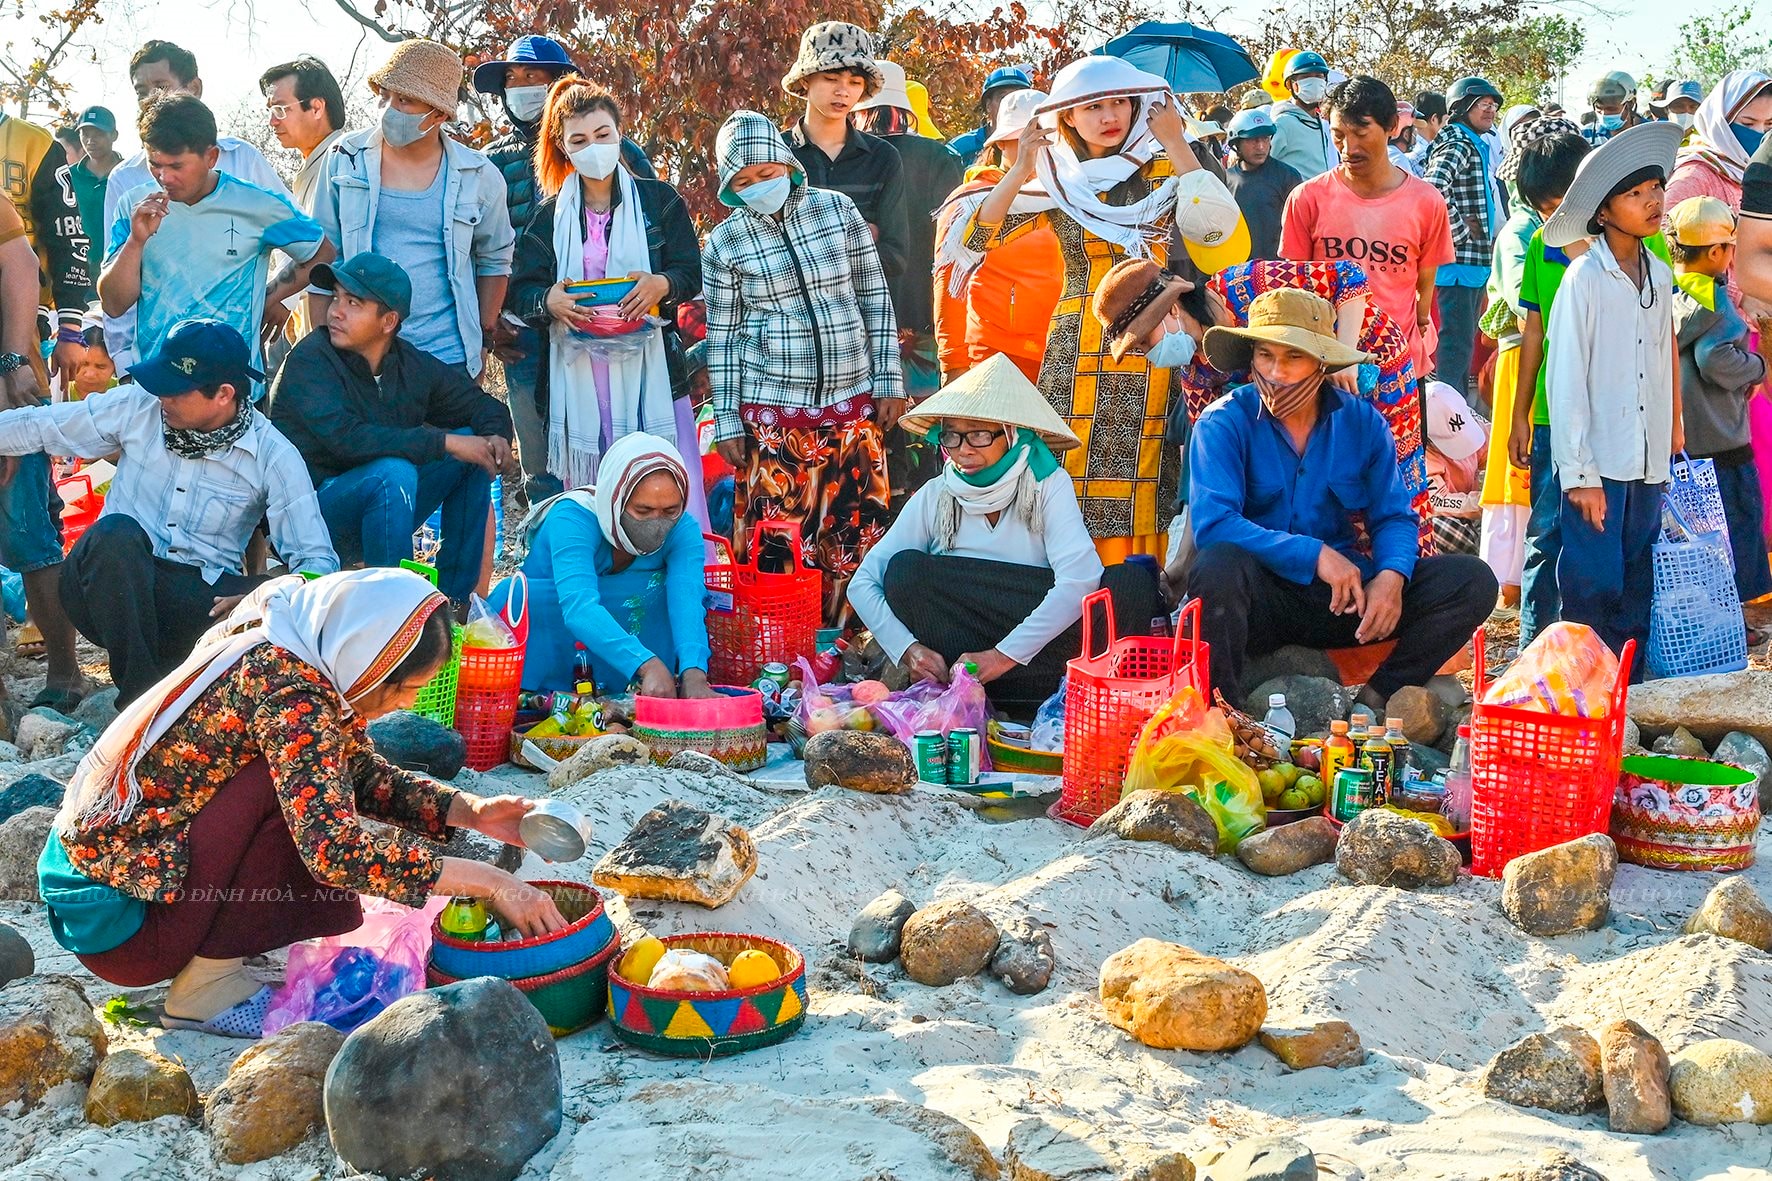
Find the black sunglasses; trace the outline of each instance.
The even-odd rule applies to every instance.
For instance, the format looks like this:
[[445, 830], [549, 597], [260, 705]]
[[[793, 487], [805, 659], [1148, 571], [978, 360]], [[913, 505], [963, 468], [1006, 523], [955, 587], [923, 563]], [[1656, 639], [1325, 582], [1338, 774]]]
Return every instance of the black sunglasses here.
[[941, 446], [950, 450], [957, 449], [963, 441], [971, 447], [981, 449], [988, 446], [996, 439], [1005, 435], [1005, 431], [1000, 428], [989, 430], [975, 430], [963, 432], [951, 429], [939, 431], [937, 438]]

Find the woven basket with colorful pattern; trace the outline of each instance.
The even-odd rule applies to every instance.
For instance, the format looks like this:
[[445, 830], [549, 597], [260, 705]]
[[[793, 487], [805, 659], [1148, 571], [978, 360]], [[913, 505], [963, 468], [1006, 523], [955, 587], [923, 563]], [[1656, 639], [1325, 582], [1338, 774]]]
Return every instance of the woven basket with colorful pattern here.
[[1621, 761], [1621, 778], [1611, 817], [1610, 832], [1622, 860], [1651, 868], [1667, 870], [1721, 871], [1746, 869], [1754, 863], [1757, 834], [1761, 817], [1754, 774], [1732, 765], [1705, 760], [1653, 755], [1627, 757]]
[[784, 972], [776, 980], [749, 989], [706, 992], [660, 990], [636, 984], [613, 970], [609, 976], [609, 1013], [617, 1036], [627, 1044], [665, 1056], [707, 1059], [773, 1045], [794, 1034], [804, 1022], [807, 1003], [804, 959], [798, 951], [786, 943], [756, 935], [721, 933], [697, 933], [663, 937], [664, 946], [702, 952], [729, 965], [740, 952], [754, 949], [768, 954]]
[[767, 762], [767, 736], [761, 696], [755, 689], [715, 685], [715, 697], [662, 699], [638, 695], [635, 700], [633, 736], [650, 745], [655, 763], [663, 764], [682, 751], [694, 751], [711, 757], [738, 772], [760, 770]]

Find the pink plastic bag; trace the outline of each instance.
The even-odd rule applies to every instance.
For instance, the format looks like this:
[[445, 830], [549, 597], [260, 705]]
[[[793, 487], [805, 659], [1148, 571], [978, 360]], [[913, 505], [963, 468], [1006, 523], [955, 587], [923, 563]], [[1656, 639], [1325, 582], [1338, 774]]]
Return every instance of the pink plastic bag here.
[[[963, 669], [955, 669], [949, 686], [926, 680], [864, 706], [854, 702], [852, 685], [819, 683], [805, 658], [796, 661], [805, 688], [794, 718], [809, 735], [828, 729], [843, 727], [826, 724], [839, 720], [830, 715], [814, 725], [813, 716], [825, 710], [852, 716], [855, 709], [866, 709], [877, 727], [890, 733], [908, 747], [913, 746], [916, 733], [933, 730], [946, 734], [955, 729], [971, 728], [983, 735], [990, 720], [990, 708], [983, 684]], [[981, 759], [985, 770], [990, 769], [987, 748], [981, 741]]]
[[378, 898], [363, 898], [364, 922], [358, 929], [342, 935], [304, 941], [290, 947], [285, 984], [274, 993], [263, 1025], [267, 1036], [300, 1021], [320, 1021], [348, 1034], [394, 1002], [424, 988], [424, 967], [431, 947], [431, 921], [448, 900], [437, 895], [417, 910]]

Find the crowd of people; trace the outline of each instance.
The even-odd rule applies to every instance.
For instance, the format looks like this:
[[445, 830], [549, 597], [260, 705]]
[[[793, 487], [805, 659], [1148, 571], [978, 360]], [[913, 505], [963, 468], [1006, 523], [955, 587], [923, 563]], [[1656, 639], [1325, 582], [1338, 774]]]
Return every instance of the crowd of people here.
[[[825, 625], [870, 635], [910, 676], [944, 681], [969, 664], [1001, 710], [1030, 717], [1079, 649], [1083, 597], [1106, 587], [1122, 635], [1161, 626], [1184, 596], [1199, 597], [1213, 684], [1240, 702], [1249, 658], [1292, 643], [1327, 650], [1386, 644], [1361, 694], [1372, 705], [1435, 674], [1493, 612], [1519, 609], [1523, 642], [1560, 617], [1591, 625], [1613, 647], [1647, 635], [1661, 491], [1679, 452], [1715, 461], [1744, 602], [1772, 591], [1760, 470], [1772, 463], [1764, 338], [1772, 292], [1772, 77], [1752, 71], [1654, 89], [1609, 72], [1579, 120], [1553, 105], [1514, 104], [1479, 76], [1402, 101], [1381, 78], [1342, 75], [1316, 51], [1284, 52], [1246, 95], [1185, 95], [1117, 56], [1087, 55], [1044, 80], [1012, 64], [988, 74], [976, 126], [944, 145], [921, 86], [853, 24], [809, 27], [782, 82], [792, 113], [731, 112], [711, 160], [724, 217], [704, 227], [630, 132], [635, 119], [546, 35], [526, 35], [470, 76], [504, 121], [483, 149], [452, 135], [467, 70], [448, 46], [409, 39], [368, 77], [376, 122], [352, 129], [338, 80], [311, 56], [270, 67], [260, 80], [269, 130], [301, 159], [288, 184], [251, 144], [219, 133], [192, 53], [151, 40], [129, 62], [141, 151], [122, 159], [114, 113], [93, 105], [61, 136], [0, 115], [9, 202], [0, 202], [0, 562], [21, 574], [49, 677], [38, 703], [68, 709], [88, 690], [74, 657], [77, 632], [106, 650], [123, 713], [78, 773], [42, 872], [59, 939], [110, 980], [174, 979], [167, 1019], [222, 1033], [248, 1029], [264, 1009], [240, 958], [355, 924], [355, 902], [264, 913], [182, 896], [189, 886], [348, 887], [411, 902], [438, 891], [496, 896], [508, 925], [529, 933], [560, 924], [551, 902], [488, 869], [356, 826], [358, 810], [430, 837], [463, 823], [511, 840], [523, 801], [475, 798], [390, 767], [368, 747], [363, 720], [407, 703], [449, 654], [447, 620], [478, 594], [504, 604], [517, 590], [492, 584], [495, 478], [517, 482], [530, 627], [524, 685], [691, 697], [710, 695], [704, 533], [771, 563], [777, 524], [796, 525], [822, 586]], [[64, 553], [56, 474], [71, 459], [112, 465], [102, 513]], [[399, 569], [436, 513], [435, 585]]]

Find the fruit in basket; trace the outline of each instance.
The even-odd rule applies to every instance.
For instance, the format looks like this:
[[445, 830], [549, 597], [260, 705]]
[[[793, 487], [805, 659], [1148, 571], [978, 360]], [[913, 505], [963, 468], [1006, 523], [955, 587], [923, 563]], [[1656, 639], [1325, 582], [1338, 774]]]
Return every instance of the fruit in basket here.
[[1317, 807], [1323, 804], [1326, 794], [1326, 786], [1320, 778], [1314, 775], [1305, 775], [1300, 777], [1294, 785], [1294, 790], [1302, 791], [1306, 797], [1310, 806]]
[[747, 949], [735, 957], [727, 972], [731, 989], [748, 989], [778, 980], [782, 973], [775, 961], [765, 952], [754, 949]]
[[1257, 777], [1263, 797], [1270, 807], [1274, 806], [1274, 802], [1286, 790], [1287, 786], [1282, 775], [1275, 768], [1259, 771]]
[[655, 937], [648, 935], [639, 940], [623, 954], [617, 969], [619, 975], [630, 982], [644, 985], [649, 983], [657, 965], [667, 950], [664, 944]]
[[1295, 747], [1292, 752], [1293, 762], [1304, 771], [1314, 773], [1318, 772], [1321, 768], [1321, 752], [1319, 747], [1309, 746]]
[[851, 699], [857, 706], [871, 706], [886, 700], [892, 693], [885, 684], [876, 680], [864, 680], [851, 685]]
[[730, 986], [727, 970], [717, 959], [703, 953], [681, 949], [672, 949], [665, 952], [653, 970], [649, 984], [651, 988], [670, 991], [697, 992], [726, 991]]
[[871, 711], [864, 707], [858, 706], [848, 713], [844, 728], [854, 731], [870, 732], [876, 729], [877, 723]]
[[1298, 788], [1288, 788], [1280, 794], [1274, 806], [1279, 809], [1289, 811], [1309, 808], [1311, 804], [1307, 794]]
[[1238, 758], [1257, 771], [1268, 769], [1282, 762], [1284, 758], [1270, 731], [1256, 719], [1230, 705], [1219, 690], [1214, 690], [1215, 703], [1231, 726], [1235, 743], [1235, 752]]

